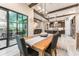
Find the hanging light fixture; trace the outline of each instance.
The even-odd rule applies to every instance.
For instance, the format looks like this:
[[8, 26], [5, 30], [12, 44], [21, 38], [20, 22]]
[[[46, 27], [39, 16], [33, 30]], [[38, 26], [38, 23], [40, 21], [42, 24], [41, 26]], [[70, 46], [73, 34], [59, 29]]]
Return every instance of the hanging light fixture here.
[[47, 12], [46, 7], [46, 3], [41, 4], [42, 7], [41, 12], [44, 16], [45, 17], [47, 18]]
[[47, 17], [47, 13], [46, 6], [46, 2], [44, 5], [45, 12], [44, 10], [44, 16]]
[[46, 2], [44, 7], [45, 9], [45, 11], [44, 16], [47, 17], [47, 13], [46, 6]]
[[48, 17], [46, 7], [46, 3], [40, 3], [40, 8], [38, 5], [38, 10], [42, 15], [43, 13], [44, 17], [48, 18], [46, 17]]

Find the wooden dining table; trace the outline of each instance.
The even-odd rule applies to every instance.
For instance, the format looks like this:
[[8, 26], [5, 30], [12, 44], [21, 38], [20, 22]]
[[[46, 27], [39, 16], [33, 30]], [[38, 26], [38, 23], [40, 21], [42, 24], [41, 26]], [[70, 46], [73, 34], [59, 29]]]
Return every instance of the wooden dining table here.
[[[31, 48], [38, 52], [39, 54], [39, 56], [44, 56], [45, 51], [48, 47], [52, 41], [53, 36], [51, 35], [45, 38], [45, 39], [38, 42], [32, 45]], [[25, 40], [28, 40], [30, 38], [24, 37]], [[30, 39], [32, 39], [31, 37]]]

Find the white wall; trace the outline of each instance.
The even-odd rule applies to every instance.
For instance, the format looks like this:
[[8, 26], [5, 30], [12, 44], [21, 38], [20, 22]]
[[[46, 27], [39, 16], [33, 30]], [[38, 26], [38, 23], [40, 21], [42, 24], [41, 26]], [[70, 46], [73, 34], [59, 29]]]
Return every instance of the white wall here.
[[66, 36], [70, 36], [71, 34], [71, 20], [73, 19], [74, 15], [70, 16], [68, 16], [65, 20], [65, 34]]
[[7, 4], [9, 3], [5, 4], [7, 3], [4, 4], [0, 3], [0, 6], [13, 10], [26, 15], [28, 16], [28, 35], [33, 35], [33, 18], [34, 16], [33, 9], [29, 8], [25, 3], [13, 3], [9, 4], [11, 3]]
[[34, 17], [38, 19], [42, 20], [42, 22], [39, 22], [41, 23], [37, 26], [40, 27], [41, 30], [42, 28], [43, 32], [46, 27], [46, 25], [48, 21], [46, 19], [35, 13], [34, 12]]
[[34, 13], [34, 17], [43, 21], [48, 21], [46, 19], [36, 13]]
[[77, 15], [76, 16], [76, 33], [79, 33], [79, 14]]

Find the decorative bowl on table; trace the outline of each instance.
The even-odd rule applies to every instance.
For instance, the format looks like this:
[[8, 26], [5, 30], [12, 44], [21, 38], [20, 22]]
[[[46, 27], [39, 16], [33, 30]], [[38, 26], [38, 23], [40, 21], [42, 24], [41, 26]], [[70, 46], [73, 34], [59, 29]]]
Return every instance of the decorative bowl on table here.
[[49, 35], [46, 33], [41, 33], [40, 36], [43, 37], [47, 37]]

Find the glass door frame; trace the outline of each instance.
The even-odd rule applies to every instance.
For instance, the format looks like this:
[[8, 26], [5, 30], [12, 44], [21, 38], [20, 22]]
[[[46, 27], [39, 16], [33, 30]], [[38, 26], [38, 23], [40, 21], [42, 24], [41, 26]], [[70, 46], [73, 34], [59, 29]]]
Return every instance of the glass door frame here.
[[[8, 17], [7, 19], [8, 16], [7, 13], [8, 15], [8, 10], [4, 8], [0, 7], [0, 10], [2, 10], [6, 12], [6, 23], [7, 26], [6, 31], [7, 29], [6, 33], [8, 34]], [[8, 44], [8, 36], [7, 34], [7, 37], [5, 38], [0, 39], [0, 42], [2, 40], [6, 40], [6, 46], [1, 48], [0, 49], [0, 50], [6, 48], [7, 48]]]
[[[28, 37], [28, 35], [28, 16], [18, 13], [17, 16], [19, 17], [20, 14], [22, 17], [21, 21], [22, 19], [22, 23], [18, 22], [17, 27], [17, 29], [19, 25], [22, 24], [22, 32], [24, 28], [23, 25], [25, 24], [24, 19], [23, 17], [26, 16], [27, 20], [26, 18], [27, 23], [26, 21], [27, 32], [26, 30], [27, 34]], [[17, 32], [21, 31], [19, 30], [18, 28]], [[17, 17], [17, 21], [20, 21], [18, 19]], [[21, 33], [22, 35], [23, 37], [23, 33]], [[19, 26], [19, 28], [20, 28], [20, 27]]]
[[[27, 17], [26, 21], [27, 21], [26, 25], [27, 23], [27, 29], [26, 27], [27, 31], [27, 37], [28, 35], [28, 16], [17, 12], [12, 10], [8, 10], [8, 29], [9, 29], [9, 16], [9, 11], [13, 12], [17, 14], [17, 19], [16, 19], [18, 22], [18, 16], [19, 14], [22, 15], [22, 19], [23, 21], [23, 16], [26, 16]], [[9, 42], [10, 44], [9, 35], [8, 36], [8, 44], [6, 45], [11, 46], [15, 45], [17, 44], [10, 45]], [[18, 28], [18, 24], [16, 24], [16, 31], [16, 32], [20, 31], [17, 29]], [[8, 35], [9, 34], [9, 31], [10, 30], [8, 30]], [[16, 21], [16, 23], [17, 23], [17, 22]], [[17, 33], [17, 34], [18, 34], [19, 33]]]
[[[7, 27], [7, 39], [0, 39], [2, 40], [6, 40], [6, 47], [0, 48], [0, 50], [10, 47], [15, 45], [17, 44], [11, 45], [9, 43], [10, 40], [9, 39], [9, 11], [11, 11], [17, 13], [17, 17], [19, 13], [20, 14], [21, 14], [27, 17], [27, 21], [26, 19], [27, 23], [26, 22], [27, 26], [27, 29], [26, 27], [27, 31], [27, 37], [28, 35], [28, 16], [18, 12], [8, 9], [4, 7], [0, 6], [0, 9], [4, 10], [5, 11], [6, 11], [7, 16], [6, 14]], [[18, 20], [18, 17], [17, 18]]]

